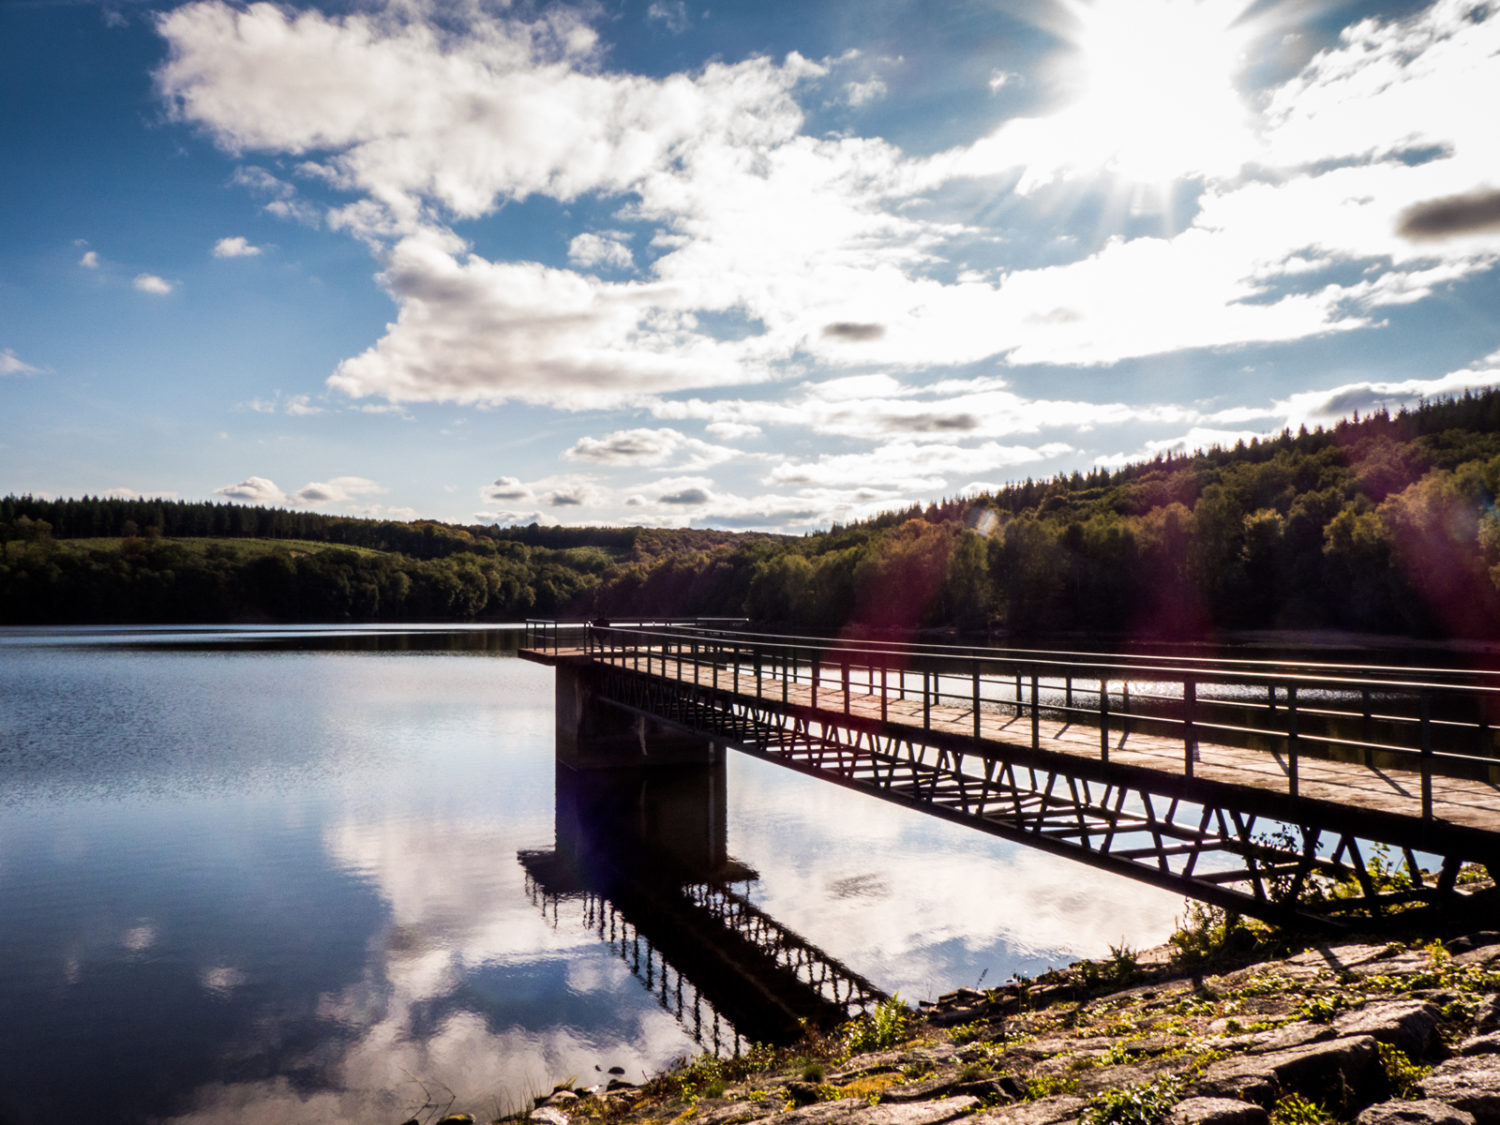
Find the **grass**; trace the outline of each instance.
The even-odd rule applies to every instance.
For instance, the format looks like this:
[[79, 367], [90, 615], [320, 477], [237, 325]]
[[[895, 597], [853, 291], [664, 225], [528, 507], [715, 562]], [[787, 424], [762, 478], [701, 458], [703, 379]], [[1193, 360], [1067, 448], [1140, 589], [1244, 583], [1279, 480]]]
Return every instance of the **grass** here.
[[242, 558], [283, 551], [294, 553], [315, 553], [326, 550], [346, 550], [362, 556], [372, 556], [387, 553], [372, 548], [306, 540], [284, 539], [190, 537], [163, 539], [127, 539], [115, 537], [56, 539], [56, 546], [66, 549], [118, 551], [127, 543], [150, 544], [171, 544], [195, 554], [207, 554], [211, 548], [223, 555]]

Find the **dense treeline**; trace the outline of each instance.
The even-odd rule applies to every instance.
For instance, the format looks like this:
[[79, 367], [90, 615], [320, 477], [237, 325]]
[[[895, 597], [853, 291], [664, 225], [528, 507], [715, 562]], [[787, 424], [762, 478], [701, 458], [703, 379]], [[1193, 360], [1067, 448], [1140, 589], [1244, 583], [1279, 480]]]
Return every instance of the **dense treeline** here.
[[[805, 628], [1002, 629], [1020, 635], [1068, 630], [1157, 635], [1191, 635], [1217, 629], [1330, 626], [1420, 635], [1500, 635], [1500, 391], [1487, 391], [1234, 447], [1017, 484], [994, 493], [933, 504], [798, 538], [697, 530], [468, 526], [352, 519], [236, 505], [138, 500], [0, 500], [0, 621], [71, 621], [516, 619], [530, 615], [749, 615], [761, 623]], [[281, 541], [241, 551], [234, 540]]]
[[635, 605], [658, 613], [673, 595], [678, 613], [746, 613], [760, 622], [830, 630], [850, 627], [1004, 629], [1021, 636], [1073, 630], [1159, 636], [1199, 635], [1220, 629], [1332, 627], [1427, 636], [1500, 636], [1500, 392], [1486, 390], [1390, 416], [1386, 412], [1223, 449], [1017, 485], [989, 494], [917, 508], [782, 544], [744, 544], [668, 559], [648, 568], [611, 568], [592, 604], [616, 615]]

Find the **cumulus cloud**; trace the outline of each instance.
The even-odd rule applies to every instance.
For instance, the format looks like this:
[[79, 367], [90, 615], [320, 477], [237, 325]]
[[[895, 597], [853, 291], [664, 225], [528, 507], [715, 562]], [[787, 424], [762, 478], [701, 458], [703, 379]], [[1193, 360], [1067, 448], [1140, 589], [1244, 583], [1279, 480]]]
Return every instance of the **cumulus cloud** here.
[[651, 429], [638, 428], [613, 432], [602, 438], [584, 437], [562, 453], [566, 459], [616, 466], [661, 466], [680, 457], [685, 467], [705, 466], [722, 462], [734, 456], [735, 450], [694, 439], [672, 428]]
[[355, 476], [340, 476], [326, 482], [312, 482], [293, 493], [287, 494], [268, 478], [253, 475], [240, 482], [216, 489], [215, 494], [236, 502], [259, 506], [318, 506], [349, 501], [357, 497], [381, 493], [387, 490], [369, 479]]
[[[1402, 20], [1364, 19], [1257, 102], [1257, 129], [1216, 131], [1182, 171], [1202, 180], [1193, 212], [1156, 233], [1077, 241], [1010, 269], [971, 269], [964, 253], [995, 233], [933, 202], [937, 191], [966, 179], [1019, 182], [1018, 216], [1046, 218], [1059, 177], [1093, 191], [1112, 149], [1081, 169], [1069, 127], [1093, 127], [1079, 115], [1007, 121], [991, 135], [918, 159], [877, 138], [809, 134], [800, 102], [810, 88], [835, 84], [833, 63], [756, 57], [658, 78], [609, 70], [597, 34], [576, 8], [530, 17], [473, 16], [458, 30], [425, 22], [421, 5], [397, 5], [377, 16], [194, 0], [157, 18], [169, 54], [155, 78], [174, 115], [205, 130], [226, 152], [263, 154], [281, 175], [247, 163], [235, 179], [290, 217], [310, 212], [288, 175], [343, 197], [324, 220], [369, 242], [397, 314], [383, 336], [339, 365], [328, 386], [355, 398], [483, 404], [520, 401], [573, 410], [628, 406], [724, 426], [794, 425], [852, 437], [962, 434], [971, 439], [1141, 418], [1120, 404], [1019, 403], [1002, 390], [847, 402], [799, 391], [789, 404], [748, 399], [700, 410], [683, 392], [881, 367], [890, 372], [979, 364], [1099, 366], [1184, 351], [1289, 342], [1375, 327], [1388, 309], [1423, 302], [1494, 266], [1500, 252], [1464, 238], [1414, 241], [1397, 233], [1403, 213], [1463, 194], [1493, 175], [1491, 105], [1500, 103], [1496, 10], [1445, 0]], [[535, 195], [561, 203], [602, 201], [632, 233], [583, 232], [566, 245], [571, 268], [485, 258], [456, 233], [459, 223]], [[651, 18], [670, 19], [687, 9], [662, 3]], [[590, 274], [604, 269], [633, 271], [629, 281]], [[991, 89], [1007, 88], [1015, 76], [996, 72]]]
[[139, 291], [155, 295], [166, 295], [171, 293], [174, 287], [171, 283], [157, 275], [146, 273], [140, 273], [133, 279], [133, 287]]
[[574, 237], [570, 243], [568, 257], [573, 264], [586, 269], [594, 268], [602, 265], [617, 269], [631, 269], [634, 264], [634, 258], [628, 243], [628, 236], [618, 232], [584, 232]]
[[775, 484], [813, 484], [821, 486], [883, 486], [930, 494], [947, 488], [950, 478], [967, 477], [1000, 469], [1044, 462], [1074, 451], [1071, 446], [1056, 441], [1038, 446], [1003, 446], [993, 441], [969, 447], [945, 443], [925, 443], [894, 441], [869, 452], [821, 455], [813, 460], [788, 459], [773, 467], [767, 482]]
[[93, 250], [87, 250], [78, 261], [78, 266], [88, 269], [98, 269], [100, 264], [99, 258], [97, 252]]
[[1365, 381], [1343, 384], [1330, 389], [1301, 392], [1275, 402], [1272, 408], [1280, 423], [1276, 428], [1288, 427], [1329, 425], [1358, 411], [1363, 414], [1382, 409], [1393, 412], [1417, 406], [1422, 401], [1447, 395], [1460, 394], [1464, 391], [1500, 385], [1500, 350], [1473, 366], [1429, 380], [1415, 379], [1396, 381]]
[[705, 429], [716, 437], [729, 441], [757, 437], [763, 433], [761, 427], [748, 423], [724, 421], [707, 423]]
[[12, 349], [7, 348], [0, 352], [0, 376], [9, 375], [26, 375], [39, 373], [40, 369], [21, 360]]
[[312, 482], [291, 495], [290, 500], [293, 504], [313, 506], [350, 501], [353, 497], [382, 493], [387, 490], [369, 479], [355, 476], [341, 476], [326, 482]]
[[884, 97], [888, 91], [887, 84], [878, 78], [872, 78], [865, 81], [859, 81], [847, 83], [844, 89], [845, 99], [850, 106], [857, 107]]
[[232, 236], [219, 239], [215, 244], [212, 251], [214, 258], [230, 258], [259, 256], [262, 252], [262, 248], [251, 244], [242, 236]]
[[483, 498], [491, 502], [500, 503], [532, 500], [534, 494], [531, 489], [514, 476], [502, 476], [495, 480], [493, 484], [481, 491]]
[[237, 483], [216, 489], [214, 493], [228, 500], [251, 505], [270, 506], [278, 506], [287, 503], [286, 494], [271, 480], [257, 476], [251, 476]]
[[841, 321], [825, 325], [821, 331], [821, 336], [854, 342], [863, 342], [880, 339], [885, 335], [885, 326], [880, 324]]
[[1500, 190], [1483, 190], [1419, 203], [1407, 208], [1399, 218], [1397, 233], [1408, 239], [1435, 239], [1500, 229]]
[[662, 503], [676, 505], [701, 505], [709, 502], [711, 498], [708, 492], [702, 488], [694, 487], [663, 495], [658, 500]]

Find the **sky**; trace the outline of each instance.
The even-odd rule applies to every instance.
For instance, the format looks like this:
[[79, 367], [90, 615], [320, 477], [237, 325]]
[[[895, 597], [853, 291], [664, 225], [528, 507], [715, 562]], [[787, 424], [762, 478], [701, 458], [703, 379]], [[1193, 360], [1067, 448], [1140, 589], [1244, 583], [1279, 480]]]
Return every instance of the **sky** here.
[[1006, 484], [1235, 441], [1500, 382], [1500, 3], [1362, 4], [1322, 0], [579, 0], [334, 0], [318, 5], [189, 0], [0, 0], [0, 493], [163, 497], [280, 505], [335, 514], [489, 523], [634, 524], [800, 532]]

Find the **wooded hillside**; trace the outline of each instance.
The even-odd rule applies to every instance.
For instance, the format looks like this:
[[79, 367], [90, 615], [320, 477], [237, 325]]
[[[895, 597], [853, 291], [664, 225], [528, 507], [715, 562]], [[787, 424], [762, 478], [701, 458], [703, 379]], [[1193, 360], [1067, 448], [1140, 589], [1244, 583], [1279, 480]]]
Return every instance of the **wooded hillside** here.
[[847, 627], [1001, 629], [1020, 636], [1068, 630], [1182, 637], [1220, 629], [1336, 627], [1427, 636], [1500, 636], [1500, 392], [1488, 391], [1235, 447], [1011, 486], [992, 494], [942, 502], [799, 538], [693, 530], [473, 526], [364, 520], [224, 504], [12, 497], [0, 501], [0, 621], [511, 620], [531, 615], [749, 615], [761, 624], [827, 630]]

